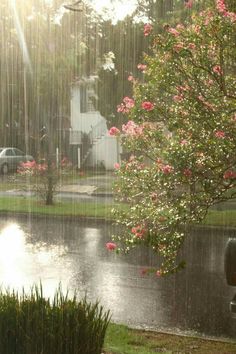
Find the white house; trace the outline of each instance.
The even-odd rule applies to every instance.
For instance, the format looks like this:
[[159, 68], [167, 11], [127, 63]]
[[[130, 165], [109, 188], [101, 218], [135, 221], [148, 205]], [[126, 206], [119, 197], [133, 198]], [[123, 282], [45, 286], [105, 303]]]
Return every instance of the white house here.
[[82, 79], [72, 86], [71, 99], [71, 119], [70, 144], [75, 156], [77, 155], [77, 163], [79, 168], [83, 166], [90, 167], [103, 167], [107, 170], [113, 170], [115, 163], [119, 162], [121, 149], [117, 138], [109, 136], [107, 127], [106, 120], [100, 113], [101, 112], [95, 110], [94, 101], [96, 98], [95, 92], [96, 76], [89, 76], [91, 77]]

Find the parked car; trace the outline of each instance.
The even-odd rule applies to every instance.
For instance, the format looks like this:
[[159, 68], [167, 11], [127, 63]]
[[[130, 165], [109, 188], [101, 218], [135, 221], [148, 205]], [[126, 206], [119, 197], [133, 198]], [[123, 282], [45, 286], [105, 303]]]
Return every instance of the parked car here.
[[16, 148], [10, 147], [0, 147], [0, 170], [2, 174], [6, 174], [10, 171], [16, 171], [18, 166], [21, 162], [32, 161], [35, 159], [30, 155], [27, 155], [22, 151]]

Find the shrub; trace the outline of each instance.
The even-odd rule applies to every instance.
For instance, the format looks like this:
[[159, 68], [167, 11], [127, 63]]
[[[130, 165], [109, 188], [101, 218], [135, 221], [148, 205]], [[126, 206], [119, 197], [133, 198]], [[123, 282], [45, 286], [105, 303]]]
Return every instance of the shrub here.
[[127, 202], [130, 207], [129, 213], [116, 211], [117, 222], [123, 226], [121, 233], [112, 239], [117, 242], [116, 252], [123, 251], [127, 252], [131, 249], [142, 244], [151, 247], [160, 261], [160, 268], [150, 270], [161, 276], [174, 273], [185, 266], [180, 257], [179, 251], [193, 224], [202, 222], [211, 206], [235, 197], [236, 175], [236, 140], [235, 45], [236, 13], [232, 12], [231, 1], [217, 0], [212, 7], [194, 15], [188, 23], [178, 24], [175, 28], [165, 25], [161, 34], [153, 35], [152, 54], [144, 57], [145, 71], [143, 81], [133, 80], [134, 88], [133, 98], [123, 99], [123, 105], [118, 107], [120, 114], [128, 114], [128, 123], [123, 125], [120, 132], [113, 127], [110, 131], [113, 135], [119, 135], [124, 146], [130, 154], [130, 158], [122, 162], [117, 170], [119, 178], [115, 191], [118, 200]]
[[63, 158], [58, 167], [50, 158], [46, 159], [48, 160], [37, 163], [35, 161], [29, 162], [21, 163], [18, 169], [18, 174], [24, 177], [29, 176], [34, 178], [34, 182], [32, 186], [34, 191], [38, 196], [44, 200], [46, 205], [52, 205], [54, 196], [57, 191], [60, 179], [61, 176], [67, 174], [72, 168], [72, 164], [67, 158]]
[[53, 302], [43, 296], [42, 286], [38, 287], [34, 286], [28, 296], [23, 290], [22, 296], [15, 292], [0, 292], [0, 353], [9, 354], [100, 354], [103, 346], [105, 334], [110, 318], [109, 311], [105, 313], [103, 309], [97, 302], [94, 304], [87, 302], [86, 298], [79, 302], [77, 300], [76, 293], [72, 299], [68, 299], [68, 293], [64, 296], [60, 287], [56, 291]]

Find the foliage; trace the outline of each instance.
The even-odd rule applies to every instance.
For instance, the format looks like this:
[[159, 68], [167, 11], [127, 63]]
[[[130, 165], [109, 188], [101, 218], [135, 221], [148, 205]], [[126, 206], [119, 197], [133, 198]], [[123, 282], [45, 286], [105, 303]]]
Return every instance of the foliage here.
[[116, 212], [117, 222], [125, 227], [126, 232], [117, 237], [117, 251], [127, 251], [141, 244], [149, 246], [162, 258], [162, 264], [156, 273], [158, 276], [173, 273], [184, 266], [184, 262], [179, 259], [178, 252], [191, 225], [201, 222], [205, 217], [209, 208], [214, 204], [230, 199], [235, 195], [236, 167], [236, 123], [235, 60], [236, 48], [231, 44], [235, 42], [236, 14], [228, 9], [223, 0], [217, 0], [215, 6], [193, 15], [190, 23], [186, 26], [179, 24], [175, 27], [165, 26], [165, 31], [161, 34], [153, 36], [153, 54], [145, 57], [145, 79], [141, 82], [134, 78], [134, 104], [125, 107], [125, 113], [129, 112], [129, 122], [122, 126], [122, 132], [111, 130], [116, 136], [120, 134], [122, 142], [131, 155], [123, 162], [117, 172], [120, 180], [116, 187], [117, 198], [128, 203], [130, 207], [129, 213]]
[[102, 349], [106, 330], [110, 319], [109, 311], [105, 313], [101, 306], [97, 303], [93, 304], [89, 303], [85, 298], [78, 302], [76, 294], [70, 299], [67, 294], [63, 295], [61, 288], [58, 289], [52, 301], [43, 296], [42, 286], [38, 287], [34, 286], [28, 296], [25, 292], [21, 295], [14, 291], [0, 292], [0, 352], [6, 354], [80, 354], [100, 354]]
[[[17, 146], [37, 157], [42, 154], [40, 139], [41, 130], [44, 125], [52, 140], [53, 148], [60, 146], [62, 151], [67, 149], [65, 135], [61, 132], [70, 129], [70, 122], [69, 118], [70, 110], [71, 86], [78, 76], [85, 73], [85, 65], [89, 65], [85, 57], [87, 47], [85, 42], [87, 26], [81, 19], [85, 16], [84, 10], [79, 16], [75, 16], [70, 12], [66, 12], [62, 17], [63, 5], [63, 0], [46, 1], [42, 0], [29, 0], [25, 2], [3, 0], [0, 2], [1, 22], [0, 75], [1, 75], [0, 90], [1, 103], [0, 136], [3, 146]], [[90, 46], [94, 47], [94, 40], [90, 39]], [[91, 67], [91, 71], [95, 68]]]
[[201, 338], [177, 335], [173, 335], [169, 333], [161, 333], [142, 330], [137, 330], [129, 328], [123, 325], [109, 324], [105, 339], [104, 349], [111, 354], [151, 354], [155, 353], [158, 354], [163, 353], [169, 354], [175, 352], [181, 353], [186, 351], [192, 353], [194, 347], [196, 352], [203, 354], [211, 354], [226, 353], [231, 354], [235, 353], [236, 345], [235, 343], [218, 342]]
[[61, 175], [64, 175], [70, 172], [72, 168], [72, 164], [67, 158], [63, 158], [58, 167], [51, 159], [47, 159], [47, 160], [40, 163], [36, 163], [36, 161], [21, 163], [18, 169], [19, 176], [24, 176], [34, 177], [33, 181], [34, 181], [32, 188], [36, 194], [44, 200], [46, 205], [53, 205], [53, 197], [57, 191], [59, 184]]

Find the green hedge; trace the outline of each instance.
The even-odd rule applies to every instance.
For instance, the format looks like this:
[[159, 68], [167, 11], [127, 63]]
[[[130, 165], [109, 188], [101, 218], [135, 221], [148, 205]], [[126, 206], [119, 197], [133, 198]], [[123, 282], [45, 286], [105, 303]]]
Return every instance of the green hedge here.
[[42, 286], [38, 287], [34, 286], [28, 296], [24, 292], [20, 295], [12, 291], [0, 292], [0, 353], [9, 354], [101, 354], [106, 330], [110, 319], [109, 311], [105, 313], [103, 309], [98, 303], [92, 304], [87, 302], [86, 298], [79, 302], [75, 294], [73, 298], [69, 299], [67, 293], [64, 297], [60, 287], [57, 291], [52, 302], [43, 296]]

